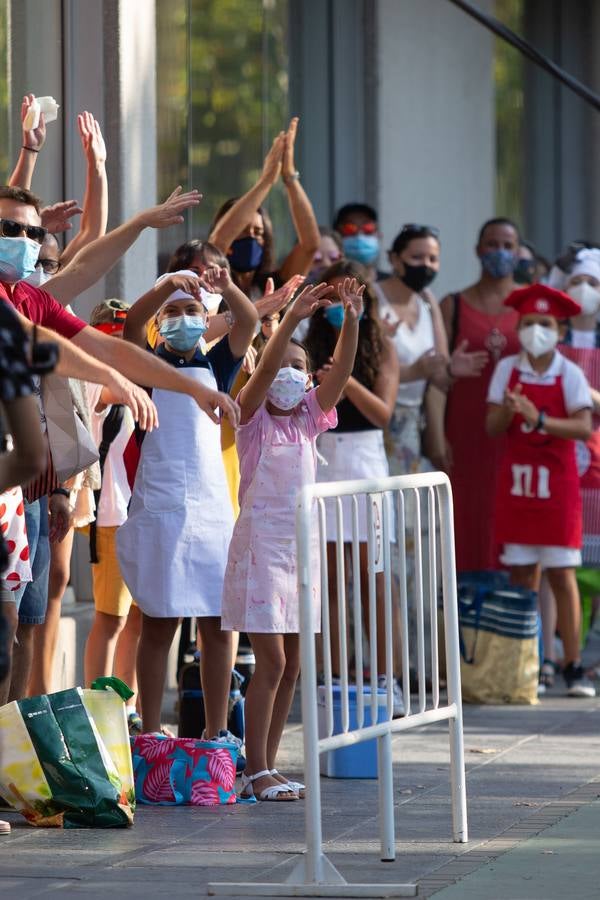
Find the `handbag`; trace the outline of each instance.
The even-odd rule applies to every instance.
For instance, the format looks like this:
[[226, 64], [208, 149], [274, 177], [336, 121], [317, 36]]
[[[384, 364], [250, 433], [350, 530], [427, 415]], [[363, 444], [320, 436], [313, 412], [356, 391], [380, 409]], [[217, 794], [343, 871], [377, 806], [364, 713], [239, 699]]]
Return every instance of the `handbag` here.
[[539, 623], [536, 592], [509, 585], [506, 573], [496, 572], [467, 573], [460, 578], [458, 586], [459, 637], [461, 656], [462, 697], [465, 702], [485, 704], [536, 704], [539, 667], [538, 641]]
[[59, 481], [62, 483], [93, 465], [99, 458], [99, 452], [91, 435], [81, 420], [74, 407], [68, 380], [53, 374], [44, 378], [42, 388], [42, 400], [47, 429], [47, 435], [53, 466]]
[[143, 734], [131, 738], [136, 799], [140, 804], [211, 806], [236, 803], [235, 787], [237, 750], [234, 744], [197, 740], [193, 738], [171, 738], [161, 734]]

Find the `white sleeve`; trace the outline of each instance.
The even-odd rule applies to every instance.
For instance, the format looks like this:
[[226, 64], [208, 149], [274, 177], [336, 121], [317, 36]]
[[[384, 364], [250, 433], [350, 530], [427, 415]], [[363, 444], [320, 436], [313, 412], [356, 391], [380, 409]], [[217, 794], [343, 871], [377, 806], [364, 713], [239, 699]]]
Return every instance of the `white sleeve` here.
[[500, 405], [504, 402], [504, 394], [509, 382], [511, 372], [514, 367], [515, 359], [514, 355], [502, 359], [498, 362], [492, 376], [488, 390], [487, 402]]
[[585, 375], [581, 368], [569, 360], [564, 360], [567, 364], [564, 369], [563, 380], [565, 403], [568, 413], [571, 414], [586, 408], [592, 408], [593, 404], [589, 385]]

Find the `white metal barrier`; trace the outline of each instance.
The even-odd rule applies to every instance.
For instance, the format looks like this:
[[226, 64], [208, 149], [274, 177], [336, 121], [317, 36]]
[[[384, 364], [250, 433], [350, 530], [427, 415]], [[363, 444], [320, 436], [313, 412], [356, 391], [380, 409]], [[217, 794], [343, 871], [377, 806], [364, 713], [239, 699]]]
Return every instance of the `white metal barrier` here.
[[[307, 485], [299, 494], [297, 513], [298, 572], [300, 597], [302, 706], [304, 757], [306, 851], [285, 884], [258, 883], [209, 885], [209, 893], [253, 896], [384, 897], [416, 895], [416, 885], [348, 884], [323, 851], [319, 754], [377, 738], [381, 860], [395, 860], [392, 752], [392, 734], [447, 720], [449, 731], [453, 840], [467, 842], [467, 825], [452, 497], [449, 481], [442, 472], [380, 479]], [[335, 558], [339, 644], [339, 678], [341, 733], [334, 733], [331, 630], [328, 583], [327, 522], [335, 519]], [[317, 701], [317, 660], [312, 589], [320, 578], [326, 734], [319, 736]], [[394, 623], [395, 579], [399, 586], [402, 685], [406, 715], [393, 719]], [[363, 652], [363, 617], [359, 534], [366, 515], [369, 678], [365, 680]], [[440, 587], [443, 599], [447, 694], [445, 703], [440, 698], [437, 611]], [[383, 604], [385, 631], [385, 671], [378, 672], [377, 617]], [[416, 661], [408, 637], [409, 591], [416, 609]], [[426, 639], [431, 643], [431, 697], [427, 703], [425, 655]], [[350, 728], [349, 681], [356, 685], [356, 728]], [[354, 670], [352, 675], [348, 649], [349, 611], [353, 616]], [[379, 710], [378, 678], [387, 675], [384, 718]], [[415, 660], [419, 688], [412, 699], [409, 666]], [[352, 577], [352, 604], [346, 602], [346, 569]], [[352, 540], [344, 542], [344, 519], [350, 516]], [[318, 533], [320, 552], [320, 577], [313, 556]], [[409, 560], [414, 564], [414, 578], [407, 578]], [[370, 723], [365, 723], [365, 701], [371, 712]], [[430, 620], [426, 635], [426, 610]]]

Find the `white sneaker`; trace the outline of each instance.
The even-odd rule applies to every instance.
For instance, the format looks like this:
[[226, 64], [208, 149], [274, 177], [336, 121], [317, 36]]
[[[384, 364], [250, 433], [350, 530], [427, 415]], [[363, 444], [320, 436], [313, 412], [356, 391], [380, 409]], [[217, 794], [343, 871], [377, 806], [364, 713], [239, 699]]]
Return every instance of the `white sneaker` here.
[[[405, 708], [402, 690], [396, 678], [393, 678], [393, 688], [392, 686], [393, 703], [392, 714], [394, 719], [405, 715]], [[387, 690], [387, 678], [384, 674], [378, 677], [378, 689]]]

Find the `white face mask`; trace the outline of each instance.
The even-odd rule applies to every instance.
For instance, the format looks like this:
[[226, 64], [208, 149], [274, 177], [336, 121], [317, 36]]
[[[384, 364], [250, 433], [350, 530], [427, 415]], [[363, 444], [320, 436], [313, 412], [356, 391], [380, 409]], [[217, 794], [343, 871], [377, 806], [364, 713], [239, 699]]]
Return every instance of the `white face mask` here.
[[600, 290], [594, 287], [587, 282], [583, 282], [569, 288], [568, 292], [572, 299], [581, 305], [581, 313], [584, 315], [596, 315], [600, 308]]
[[31, 275], [24, 279], [24, 281], [33, 286], [38, 287], [42, 287], [46, 282], [50, 280], [53, 276], [45, 272], [41, 265], [37, 265], [35, 271]]
[[291, 367], [283, 367], [279, 371], [267, 393], [268, 400], [277, 408], [283, 410], [290, 410], [295, 408], [300, 402], [305, 394], [307, 383], [307, 374]]
[[555, 348], [559, 338], [558, 331], [548, 327], [537, 324], [533, 324], [519, 330], [519, 338], [522, 348], [536, 358], [547, 353]]

